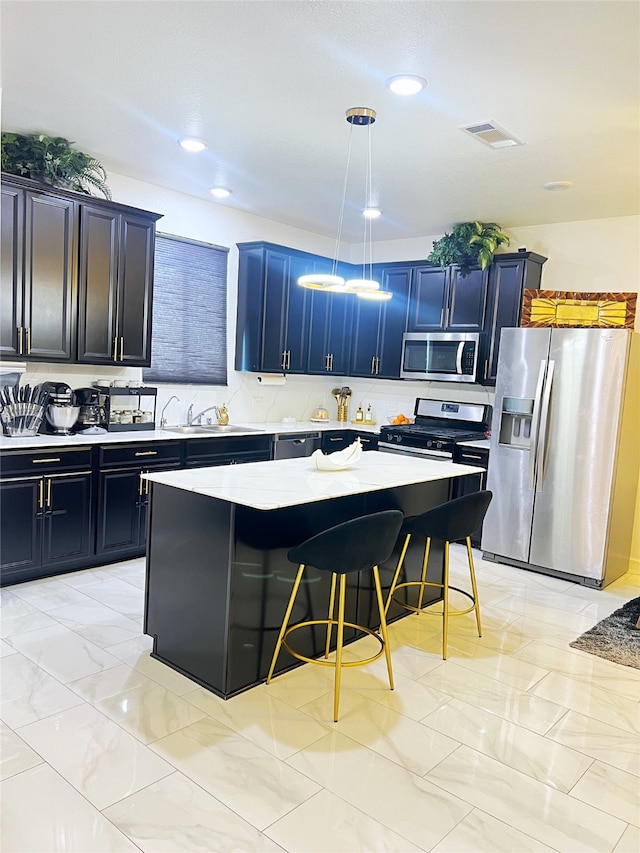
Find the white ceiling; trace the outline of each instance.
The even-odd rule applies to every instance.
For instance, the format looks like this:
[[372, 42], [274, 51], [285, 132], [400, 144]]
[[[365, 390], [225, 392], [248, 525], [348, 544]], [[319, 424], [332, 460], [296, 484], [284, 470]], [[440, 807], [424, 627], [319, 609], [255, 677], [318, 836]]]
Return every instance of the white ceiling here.
[[[440, 234], [455, 222], [478, 218], [508, 227], [639, 214], [640, 210], [640, 3], [598, 2], [449, 0], [445, 2], [292, 0], [175, 0], [171, 2], [102, 0], [26, 2], [1, 0], [2, 129], [65, 136], [113, 171], [209, 200], [208, 188], [219, 183], [234, 189], [225, 205], [329, 236], [335, 235], [344, 177], [349, 128], [343, 113], [352, 106], [372, 106], [379, 116], [372, 130], [374, 200], [384, 211], [373, 227], [374, 241]], [[493, 119], [527, 143], [521, 147], [492, 150], [460, 131], [461, 125]], [[384, 87], [386, 77], [402, 72], [421, 74], [430, 82], [426, 91], [412, 98], [395, 96]], [[363, 188], [350, 186], [343, 236], [352, 243], [362, 239]], [[353, 130], [352, 176], [365, 165], [365, 129]], [[176, 138], [188, 134], [205, 138], [210, 148], [202, 154], [190, 155], [177, 146]], [[542, 190], [545, 181], [573, 181], [575, 188], [563, 193]]]

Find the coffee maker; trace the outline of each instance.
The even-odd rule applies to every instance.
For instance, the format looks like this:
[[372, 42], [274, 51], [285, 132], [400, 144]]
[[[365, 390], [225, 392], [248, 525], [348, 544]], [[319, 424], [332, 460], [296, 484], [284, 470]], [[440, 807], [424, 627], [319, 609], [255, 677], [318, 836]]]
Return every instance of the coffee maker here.
[[74, 393], [79, 410], [78, 420], [74, 431], [82, 431], [93, 428], [93, 430], [104, 427], [106, 418], [104, 406], [100, 405], [100, 393], [98, 389], [91, 387], [76, 389]]

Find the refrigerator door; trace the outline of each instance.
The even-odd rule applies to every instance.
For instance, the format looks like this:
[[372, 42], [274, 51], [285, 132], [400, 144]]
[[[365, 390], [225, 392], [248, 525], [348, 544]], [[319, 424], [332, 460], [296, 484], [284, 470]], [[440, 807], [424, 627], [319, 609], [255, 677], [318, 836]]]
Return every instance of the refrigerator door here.
[[622, 406], [629, 340], [629, 333], [619, 330], [580, 329], [556, 329], [551, 332], [549, 363], [553, 365], [553, 375], [544, 392], [550, 392], [548, 412], [543, 412], [539, 439], [546, 438], [540, 449], [529, 562], [534, 565], [598, 580], [602, 579], [619, 428]]
[[533, 511], [535, 480], [535, 442], [551, 334], [550, 329], [523, 329], [510, 328], [502, 330], [493, 415], [487, 486], [494, 494], [484, 523], [481, 546], [484, 551], [523, 562], [528, 562]]

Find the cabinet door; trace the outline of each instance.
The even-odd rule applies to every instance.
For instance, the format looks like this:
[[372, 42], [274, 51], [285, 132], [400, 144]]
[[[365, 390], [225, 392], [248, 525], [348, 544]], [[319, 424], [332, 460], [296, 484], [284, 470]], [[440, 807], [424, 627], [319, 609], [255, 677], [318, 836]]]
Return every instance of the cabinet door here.
[[0, 256], [1, 268], [0, 291], [0, 354], [4, 357], [19, 356], [18, 327], [22, 326], [23, 302], [23, 249], [24, 227], [24, 190], [2, 185], [1, 226], [1, 243]]
[[116, 337], [120, 337], [117, 362], [132, 366], [149, 366], [151, 354], [151, 332], [153, 269], [155, 234], [155, 223], [143, 218], [123, 213], [120, 217], [119, 236], [117, 307], [117, 320]]
[[448, 287], [447, 271], [437, 267], [414, 267], [411, 283], [407, 328], [407, 332], [440, 331], [445, 327]]
[[41, 543], [40, 504], [43, 492], [43, 480], [40, 478], [8, 480], [0, 483], [0, 542], [1, 584], [18, 581], [22, 575], [29, 576], [41, 565]]
[[307, 368], [309, 324], [309, 313], [312, 291], [301, 287], [297, 283], [298, 278], [313, 271], [313, 258], [302, 256], [292, 256], [289, 269], [284, 317], [285, 328], [284, 339], [284, 347], [287, 353], [286, 370], [292, 373], [305, 373]]
[[139, 528], [140, 520], [140, 507], [144, 500], [143, 492], [144, 488], [140, 475], [142, 467], [100, 472], [99, 480], [96, 555], [109, 555], [121, 552], [135, 552], [139, 550], [140, 534]]
[[45, 361], [69, 361], [72, 357], [72, 342], [75, 338], [75, 324], [74, 311], [75, 299], [76, 247], [75, 202], [47, 194], [27, 192], [25, 196], [25, 237], [23, 331], [24, 340], [22, 356], [32, 360]]
[[80, 236], [78, 350], [78, 362], [114, 364], [118, 352], [118, 341], [116, 335], [116, 299], [118, 268], [118, 212], [82, 204], [80, 210]]
[[490, 268], [487, 321], [482, 343], [481, 357], [484, 363], [483, 374], [483, 383], [487, 385], [495, 385], [497, 370], [501, 328], [519, 326], [522, 306], [523, 285], [526, 259], [522, 258], [501, 261], [496, 258]]
[[[348, 368], [350, 307], [353, 303], [350, 295], [312, 290], [310, 304], [310, 317], [307, 374], [328, 374], [346, 375]], [[315, 264], [314, 272], [331, 273], [332, 264], [327, 258], [325, 264]]]
[[[148, 525], [149, 502], [151, 490], [151, 483], [146, 480], [141, 480], [139, 488], [140, 496], [138, 503], [138, 545], [140, 549], [146, 549], [146, 544]], [[154, 466], [153, 473], [158, 473], [162, 471], [175, 470], [181, 468], [178, 462], [161, 466]], [[144, 473], [149, 473], [149, 469], [143, 469]]]
[[267, 249], [264, 254], [264, 267], [263, 271], [264, 293], [262, 321], [262, 349], [259, 369], [267, 371], [283, 371], [286, 366], [286, 318], [288, 289], [290, 270], [290, 255]]
[[348, 376], [372, 376], [377, 374], [378, 339], [383, 303], [361, 299], [350, 294], [347, 298], [354, 299], [353, 310], [354, 319], [353, 323], [351, 356]]
[[53, 475], [44, 478], [44, 503], [42, 557], [43, 566], [87, 559], [92, 555], [92, 472], [82, 472], [74, 475]]
[[393, 292], [393, 298], [387, 302], [381, 303], [381, 309], [378, 348], [377, 376], [387, 378], [399, 378], [402, 353], [402, 336], [406, 328], [407, 310], [411, 272], [411, 268], [403, 268], [390, 271], [383, 271], [381, 278], [382, 288]]
[[453, 266], [448, 269], [449, 277], [445, 330], [454, 331], [482, 331], [484, 327], [488, 285], [489, 271], [478, 268], [472, 268], [464, 277], [457, 266]]

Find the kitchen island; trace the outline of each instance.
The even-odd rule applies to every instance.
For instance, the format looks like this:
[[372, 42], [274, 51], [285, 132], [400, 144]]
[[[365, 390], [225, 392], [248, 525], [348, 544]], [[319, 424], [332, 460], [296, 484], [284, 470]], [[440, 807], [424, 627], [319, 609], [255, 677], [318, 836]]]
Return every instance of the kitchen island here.
[[[152, 655], [225, 699], [265, 680], [297, 567], [287, 561], [287, 551], [312, 535], [351, 518], [388, 509], [399, 509], [407, 515], [415, 515], [449, 499], [451, 479], [477, 471], [471, 467], [435, 460], [424, 460], [371, 451], [363, 455], [353, 468], [337, 472], [317, 472], [311, 459], [303, 458], [147, 474], [152, 486], [148, 542], [144, 632], [154, 638]], [[375, 628], [378, 611], [369, 571], [348, 576], [346, 620]], [[330, 575], [309, 569], [291, 619], [295, 621], [325, 618], [329, 597]], [[325, 645], [321, 629], [316, 625], [298, 631], [299, 649], [308, 656], [320, 655]], [[420, 578], [422, 545], [416, 542], [409, 550], [405, 561], [407, 581]], [[428, 571], [431, 580], [442, 578], [442, 548], [433, 542]], [[399, 550], [400, 542], [387, 564], [380, 567], [383, 586], [390, 585]], [[300, 664], [282, 653], [276, 673]], [[394, 602], [387, 617], [391, 621], [408, 613]], [[346, 641], [358, 638], [353, 630]]]

